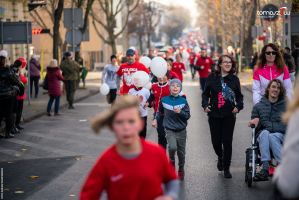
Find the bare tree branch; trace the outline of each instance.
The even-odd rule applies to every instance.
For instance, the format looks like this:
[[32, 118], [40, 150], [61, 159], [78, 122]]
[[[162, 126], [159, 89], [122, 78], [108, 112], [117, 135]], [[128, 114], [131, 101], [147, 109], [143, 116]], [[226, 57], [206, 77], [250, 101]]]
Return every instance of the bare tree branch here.
[[111, 44], [111, 41], [106, 40], [99, 32], [97, 28], [94, 20], [92, 22], [97, 34], [98, 34], [98, 35], [103, 41], [104, 42], [108, 44]]

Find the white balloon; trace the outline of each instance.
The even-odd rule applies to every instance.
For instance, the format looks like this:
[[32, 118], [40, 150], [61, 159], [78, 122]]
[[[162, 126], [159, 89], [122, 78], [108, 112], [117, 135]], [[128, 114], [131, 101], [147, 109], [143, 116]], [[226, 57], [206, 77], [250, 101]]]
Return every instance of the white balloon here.
[[136, 87], [144, 87], [147, 83], [148, 85], [149, 80], [149, 76], [146, 72], [142, 71], [139, 71], [135, 72], [133, 75], [132, 73], [131, 79], [133, 83]]
[[131, 49], [135, 51], [136, 50], [134, 46], [132, 46], [128, 48]]
[[231, 53], [233, 51], [233, 47], [232, 46], [228, 46], [228, 51]]
[[151, 63], [151, 59], [149, 57], [145, 56], [144, 56], [140, 58], [139, 62], [145, 65], [146, 68], [149, 68]]
[[147, 89], [150, 90], [151, 89], [152, 83], [150, 82], [145, 86], [143, 87]]
[[194, 52], [197, 54], [202, 50], [197, 46], [194, 48]]
[[189, 54], [188, 52], [184, 50], [183, 53], [183, 55], [182, 55], [184, 59], [188, 59], [190, 55]]
[[165, 60], [161, 57], [156, 57], [152, 59], [150, 67], [151, 67], [151, 71], [155, 76], [159, 78], [163, 78], [166, 74], [167, 70], [167, 64]]
[[108, 84], [104, 83], [100, 86], [100, 92], [102, 95], [106, 95], [110, 92], [110, 88], [109, 88]]

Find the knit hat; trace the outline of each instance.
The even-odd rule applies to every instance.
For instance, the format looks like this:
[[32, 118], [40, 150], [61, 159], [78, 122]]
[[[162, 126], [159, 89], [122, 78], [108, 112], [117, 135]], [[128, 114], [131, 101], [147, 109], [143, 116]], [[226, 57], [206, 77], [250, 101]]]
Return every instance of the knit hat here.
[[36, 59], [36, 55], [34, 53], [31, 57], [32, 59]]
[[4, 57], [7, 58], [7, 52], [4, 50], [0, 50], [0, 57]]
[[182, 84], [180, 80], [176, 79], [172, 79], [169, 85], [169, 91], [170, 89], [172, 84], [177, 83], [180, 87], [180, 93], [182, 90]]
[[58, 65], [57, 64], [57, 60], [56, 59], [52, 59], [50, 62], [50, 63], [48, 67], [57, 67]]
[[66, 52], [65, 55], [66, 57], [70, 57], [71, 55], [71, 53], [70, 52]]
[[116, 59], [118, 58], [114, 55], [111, 55], [110, 60], [112, 61], [113, 58], [117, 58]]

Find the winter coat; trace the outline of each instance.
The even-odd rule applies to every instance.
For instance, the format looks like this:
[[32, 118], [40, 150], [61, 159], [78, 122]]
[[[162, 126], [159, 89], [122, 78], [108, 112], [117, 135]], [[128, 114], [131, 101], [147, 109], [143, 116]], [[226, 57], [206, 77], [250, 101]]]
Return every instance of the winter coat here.
[[274, 79], [278, 79], [282, 81], [284, 86], [286, 90], [286, 96], [287, 96], [289, 100], [291, 100], [293, 95], [293, 89], [288, 69], [285, 65], [283, 72], [280, 72], [276, 66], [276, 63], [272, 66], [268, 66], [266, 62], [265, 64], [262, 68], [256, 67], [253, 74], [252, 90], [253, 92], [253, 100], [254, 104], [258, 103], [263, 95], [265, 94], [265, 90], [267, 87], [270, 81]]
[[299, 199], [299, 176], [297, 175], [299, 170], [299, 158], [298, 154], [299, 150], [299, 136], [298, 132], [299, 128], [299, 107], [292, 115], [288, 123], [288, 127], [284, 141], [283, 148], [281, 155], [281, 162], [275, 170], [273, 180], [278, 190], [284, 198], [289, 199]]
[[223, 99], [222, 94], [222, 86], [221, 81], [217, 73], [212, 73], [207, 77], [204, 91], [202, 94], [202, 106], [204, 110], [209, 106], [211, 106], [210, 110], [212, 111], [208, 113], [208, 116], [218, 118], [222, 118], [227, 117], [233, 115], [232, 110], [233, 112], [235, 106], [239, 111], [243, 109], [243, 94], [241, 93], [241, 89], [240, 82], [238, 77], [232, 74], [230, 74], [224, 77], [223, 78], [224, 83], [234, 91], [235, 95], [235, 102], [232, 103]]
[[295, 49], [292, 53], [292, 57], [293, 57], [295, 61], [295, 65], [297, 66], [298, 62], [297, 64], [297, 59], [299, 56], [299, 49]]
[[[41, 66], [39, 62], [40, 61], [38, 61], [35, 59], [31, 59], [30, 62], [30, 77], [39, 77], [40, 75]], [[26, 70], [28, 70], [28, 66], [26, 66]]]
[[48, 65], [47, 69], [48, 83], [48, 92], [49, 96], [60, 97], [62, 95], [61, 90], [60, 82], [58, 81], [63, 81], [64, 79], [60, 72], [59, 67], [49, 67]]
[[19, 89], [20, 86], [21, 88], [21, 84], [19, 79], [11, 69], [7, 67], [0, 67], [0, 99], [3, 99], [16, 96]]
[[263, 96], [260, 102], [254, 105], [251, 115], [251, 119], [258, 118], [259, 118], [259, 125], [261, 130], [267, 130], [271, 133], [276, 133], [276, 132], [284, 134], [286, 130], [286, 125], [282, 122], [281, 117], [282, 113], [285, 112], [286, 108], [286, 100], [284, 99], [279, 100], [275, 103], [272, 105], [268, 99], [264, 96]]
[[[181, 97], [181, 96], [174, 97], [174, 96], [170, 94], [169, 96], [165, 97], [162, 98], [160, 104], [159, 109], [155, 116], [155, 119], [159, 120], [163, 115], [164, 113], [163, 125], [167, 130], [171, 130], [176, 132], [185, 129], [187, 126], [187, 120], [191, 117], [190, 114], [190, 109], [188, 103], [186, 99]], [[174, 108], [180, 108], [182, 112], [178, 113], [173, 112]]]
[[67, 80], [74, 81], [78, 79], [78, 75], [80, 67], [79, 64], [69, 58], [65, 58], [65, 60], [60, 64], [60, 68], [63, 74], [64, 80], [67, 81]]
[[[28, 82], [26, 78], [21, 74], [20, 76], [20, 80], [24, 85], [28, 83], [26, 82]], [[18, 101], [19, 100], [24, 99], [26, 98], [26, 94], [24, 91], [24, 95], [20, 97], [20, 95], [17, 96]]]
[[295, 68], [295, 63], [294, 59], [290, 54], [286, 53], [285, 53], [283, 57], [284, 60], [287, 67], [289, 71], [290, 72], [294, 72], [296, 67]]
[[255, 69], [254, 68], [256, 65], [258, 58], [257, 54], [256, 56], [254, 56], [250, 64], [251, 65], [251, 69]]

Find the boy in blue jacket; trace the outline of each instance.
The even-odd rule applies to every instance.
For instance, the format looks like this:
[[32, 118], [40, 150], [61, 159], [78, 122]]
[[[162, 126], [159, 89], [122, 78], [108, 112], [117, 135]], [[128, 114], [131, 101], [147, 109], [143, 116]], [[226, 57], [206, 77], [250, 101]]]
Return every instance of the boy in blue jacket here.
[[167, 132], [167, 138], [169, 145], [169, 156], [172, 164], [175, 168], [175, 152], [178, 151], [179, 169], [178, 173], [179, 175], [179, 179], [183, 180], [185, 175], [184, 170], [185, 158], [186, 138], [187, 132], [186, 134], [187, 121], [190, 117], [190, 109], [187, 100], [178, 95], [182, 89], [182, 83], [177, 79], [172, 79], [169, 85], [170, 95], [166, 97], [163, 97], [160, 104], [159, 109], [152, 123], [153, 127], [157, 128], [157, 121], [164, 115], [163, 125]]

